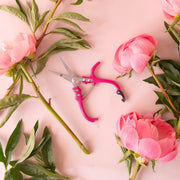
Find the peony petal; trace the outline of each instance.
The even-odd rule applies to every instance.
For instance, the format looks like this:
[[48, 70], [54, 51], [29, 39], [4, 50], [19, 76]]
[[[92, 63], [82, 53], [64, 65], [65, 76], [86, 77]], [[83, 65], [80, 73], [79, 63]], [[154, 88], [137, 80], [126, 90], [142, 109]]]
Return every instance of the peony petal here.
[[164, 121], [162, 120], [157, 120], [152, 123], [157, 127], [159, 135], [159, 139], [163, 139], [168, 137], [169, 138], [175, 138], [175, 132], [171, 125], [170, 125]]
[[131, 64], [131, 66], [136, 72], [141, 73], [144, 69], [146, 67], [147, 63], [150, 59], [150, 57], [146, 55], [142, 54], [136, 54], [132, 56], [130, 60]]
[[178, 151], [176, 148], [175, 150], [171, 152], [165, 156], [161, 158], [157, 159], [157, 160], [162, 162], [166, 162], [170, 161], [175, 158], [178, 152]]
[[129, 47], [133, 52], [133, 54], [143, 54], [148, 55], [150, 56], [153, 52], [155, 48], [156, 43], [153, 40], [153, 44], [148, 38], [149, 37], [144, 36], [146, 37], [138, 37]]
[[160, 158], [165, 156], [169, 153], [173, 151], [175, 147], [175, 139], [166, 138], [161, 140], [160, 139], [159, 143], [161, 147], [161, 152], [162, 150]]
[[158, 140], [158, 131], [156, 127], [152, 125], [149, 121], [145, 121], [143, 118], [142, 120], [140, 119], [137, 124], [136, 128], [140, 139], [147, 138], [151, 138], [157, 140]]
[[153, 140], [155, 139], [145, 138], [147, 139], [143, 139], [139, 141], [139, 148], [137, 153], [142, 156], [144, 156], [149, 159], [155, 159], [159, 158], [161, 154], [161, 150], [160, 146], [157, 141]]
[[131, 126], [127, 126], [123, 128], [121, 132], [120, 137], [125, 147], [136, 152], [137, 152], [138, 147], [138, 143], [139, 139], [137, 131], [132, 127]]

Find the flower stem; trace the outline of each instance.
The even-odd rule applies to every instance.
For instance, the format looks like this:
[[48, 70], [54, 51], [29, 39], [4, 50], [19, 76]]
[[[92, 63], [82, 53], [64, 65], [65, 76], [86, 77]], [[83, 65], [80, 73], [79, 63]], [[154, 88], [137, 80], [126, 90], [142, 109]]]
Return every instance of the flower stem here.
[[135, 167], [131, 178], [129, 179], [131, 180], [135, 180], [137, 174], [140, 168], [140, 165], [138, 161], [136, 161]]
[[179, 112], [178, 111], [173, 104], [168, 95], [165, 91], [163, 87], [158, 79], [155, 74], [152, 66], [148, 65], [146, 66], [149, 71], [152, 75], [157, 84], [161, 90], [169, 104], [176, 113], [177, 113], [177, 114], [179, 118]]
[[66, 130], [71, 136], [80, 148], [85, 154], [89, 154], [88, 150], [85, 147], [82, 143], [78, 138], [67, 125], [63, 120], [52, 107], [49, 102], [46, 101], [46, 100], [41, 93], [39, 89], [35, 83], [31, 76], [26, 69], [21, 63], [20, 66], [26, 77], [31, 84], [37, 94], [39, 98], [47, 109], [51, 112], [54, 116]]
[[179, 119], [176, 129], [176, 138], [179, 139], [180, 139], [180, 116]]
[[51, 12], [45, 25], [44, 26], [43, 30], [39, 38], [36, 43], [36, 49], [38, 47], [44, 36], [46, 32], [50, 22], [51, 22], [51, 18], [52, 18], [57, 8], [61, 2], [63, 0], [58, 0], [55, 5]]

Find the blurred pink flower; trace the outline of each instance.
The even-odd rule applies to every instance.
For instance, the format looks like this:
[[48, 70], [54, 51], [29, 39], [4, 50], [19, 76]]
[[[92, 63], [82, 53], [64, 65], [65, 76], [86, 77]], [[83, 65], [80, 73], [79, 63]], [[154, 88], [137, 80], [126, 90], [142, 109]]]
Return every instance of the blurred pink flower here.
[[180, 1], [178, 0], [161, 0], [162, 6], [163, 11], [166, 17], [170, 19], [175, 19], [173, 18], [177, 15], [180, 15]]
[[133, 69], [137, 72], [142, 72], [146, 66], [148, 61], [151, 59], [151, 56], [154, 51], [155, 47], [157, 43], [155, 38], [151, 36], [146, 34], [142, 34], [132, 39], [127, 42], [123, 43], [116, 51], [115, 56], [113, 62], [113, 66], [116, 71], [120, 73], [127, 73], [131, 71]]
[[30, 56], [34, 56], [36, 52], [36, 46], [35, 48], [36, 40], [33, 35], [22, 33], [18, 34], [13, 42], [5, 42], [0, 45], [0, 75], [4, 74], [6, 72], [16, 63], [20, 61], [25, 57]]
[[177, 151], [178, 145], [175, 132], [172, 127], [158, 116], [153, 117], [152, 113], [142, 117], [142, 116], [135, 112], [131, 112], [130, 114], [124, 115], [121, 116], [117, 123], [117, 136], [120, 138], [122, 142], [122, 146], [123, 146], [135, 152], [141, 156], [150, 159], [152, 159], [164, 162], [172, 160], [177, 155], [178, 149]]

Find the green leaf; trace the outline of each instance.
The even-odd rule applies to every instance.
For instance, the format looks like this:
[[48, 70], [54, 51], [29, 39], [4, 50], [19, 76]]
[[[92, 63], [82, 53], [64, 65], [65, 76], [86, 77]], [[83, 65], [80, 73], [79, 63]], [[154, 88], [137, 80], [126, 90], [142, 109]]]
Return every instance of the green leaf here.
[[167, 31], [175, 42], [179, 45], [180, 43], [180, 37], [177, 31], [167, 23], [165, 22], [164, 21], [165, 28], [166, 26]]
[[56, 33], [64, 35], [71, 38], [77, 38], [77, 36], [73, 33], [74, 32], [66, 28], [57, 28], [50, 32], [51, 33]]
[[155, 163], [156, 161], [155, 160], [151, 160], [152, 168], [155, 173]]
[[[162, 104], [167, 107], [169, 111], [173, 113], [175, 117], [177, 116], [175, 111], [174, 113], [174, 111], [167, 100], [162, 92], [158, 92], [156, 90], [155, 92], [157, 95], [159, 99], [156, 101], [156, 104]], [[170, 98], [172, 102], [174, 102], [172, 98], [170, 95], [169, 98]], [[174, 103], [173, 104], [176, 106], [176, 104]]]
[[26, 17], [28, 20], [26, 13], [19, 0], [16, 0], [17, 6], [18, 4], [19, 9]]
[[[127, 168], [129, 176], [130, 176], [132, 167], [133, 159], [134, 161], [134, 156], [131, 154], [125, 161]], [[120, 146], [123, 153], [124, 154], [129, 150], [125, 148], [121, 146]]]
[[26, 1], [26, 5], [28, 12], [29, 15], [32, 22], [32, 20], [31, 7], [30, 6], [27, 0]]
[[123, 153], [124, 154], [123, 158], [118, 162], [120, 163], [128, 159], [130, 155], [132, 155], [131, 151], [129, 150]]
[[36, 167], [45, 174], [49, 177], [51, 178], [55, 178], [59, 180], [71, 180], [69, 178], [61, 175], [56, 172], [54, 174], [53, 172], [49, 170], [44, 168], [44, 167], [37, 165], [33, 165]]
[[33, 29], [34, 27], [34, 33], [36, 30], [38, 25], [39, 19], [38, 13], [39, 11], [38, 7], [35, 0], [32, 0], [32, 5], [31, 14]]
[[43, 23], [46, 16], [49, 12], [50, 11], [45, 11], [39, 18], [39, 20], [37, 24], [36, 29]]
[[22, 162], [26, 160], [28, 157], [29, 159], [29, 157], [31, 154], [35, 146], [35, 128], [33, 128], [33, 130], [28, 140], [25, 151], [24, 155], [19, 159], [21, 160], [18, 160], [17, 164]]
[[21, 104], [23, 101], [27, 99], [32, 97], [32, 96], [25, 94], [12, 94], [10, 95], [9, 95], [4, 98], [0, 99], [0, 110], [5, 109], [12, 106]]
[[41, 140], [38, 144], [37, 146], [36, 144], [36, 146], [33, 150], [30, 156], [31, 157], [38, 153], [46, 144], [50, 138], [50, 134], [49, 136], [42, 138]]
[[21, 133], [22, 121], [23, 120], [20, 120], [17, 125], [16, 127], [9, 138], [8, 142], [7, 143], [5, 151], [6, 159], [6, 165], [8, 165], [11, 159], [12, 151], [14, 150], [18, 143], [20, 138]]
[[25, 14], [24, 16], [24, 13], [23, 13], [19, 10], [13, 7], [5, 5], [1, 5], [0, 8], [0, 9], [5, 11], [13, 15], [14, 15], [20, 19], [24, 22], [29, 26], [29, 23], [27, 18]]
[[22, 175], [18, 170], [19, 169], [13, 168], [9, 169], [11, 170], [6, 171], [4, 180], [23, 180], [23, 176]]
[[173, 61], [174, 60], [163, 60], [159, 62], [160, 67], [164, 72], [167, 77], [173, 81], [178, 84], [179, 83], [180, 85], [180, 63], [176, 62], [175, 64]]
[[55, 2], [58, 0], [49, 0]]
[[9, 119], [14, 112], [18, 107], [18, 105], [13, 105], [15, 106], [10, 107], [7, 112], [6, 114], [0, 123], [0, 129], [3, 125], [4, 127], [4, 125]]
[[[53, 155], [52, 142], [51, 138], [49, 138], [49, 139], [43, 147], [42, 150], [43, 159], [46, 164], [49, 170], [50, 169], [53, 171], [55, 171], [56, 168], [55, 163], [54, 157]], [[51, 135], [47, 127], [46, 126], [43, 133], [43, 137], [45, 138], [51, 137]]]
[[83, 31], [83, 29], [77, 24], [67, 19], [63, 18], [53, 18], [53, 20], [57, 20], [67, 24], [81, 31]]
[[171, 119], [165, 122], [169, 123], [174, 129], [176, 127], [178, 122], [177, 119]]
[[0, 162], [2, 162], [4, 163], [5, 166], [6, 164], [5, 161], [6, 163], [5, 157], [3, 151], [2, 145], [0, 141]]
[[27, 175], [34, 177], [37, 177], [42, 178], [48, 176], [46, 175], [35, 166], [34, 165], [34, 164], [27, 161], [23, 162], [22, 162], [16, 165], [16, 168], [20, 171]]
[[75, 2], [70, 4], [75, 5], [79, 5], [84, 1], [82, 0], [78, 0]]
[[0, 128], [1, 127], [6, 123], [13, 113], [23, 101], [31, 97], [32, 97], [32, 96], [24, 94], [14, 94], [7, 96], [4, 98], [0, 100], [0, 110], [10, 107], [7, 113], [3, 119], [0, 124]]
[[66, 12], [62, 13], [56, 16], [55, 19], [60, 18], [66, 18], [78, 20], [83, 21], [89, 21], [89, 19], [78, 13], [74, 12]]

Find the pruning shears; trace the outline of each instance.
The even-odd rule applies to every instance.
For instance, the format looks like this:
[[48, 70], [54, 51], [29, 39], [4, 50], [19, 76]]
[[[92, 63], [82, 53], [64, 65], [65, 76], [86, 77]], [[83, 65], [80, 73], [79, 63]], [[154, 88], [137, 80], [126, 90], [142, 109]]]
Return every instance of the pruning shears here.
[[74, 73], [71, 69], [65, 62], [62, 58], [60, 58], [62, 63], [64, 66], [67, 72], [67, 74], [59, 73], [60, 72], [50, 71], [53, 73], [64, 78], [65, 79], [71, 82], [73, 86], [73, 88], [72, 88], [75, 94], [75, 98], [79, 105], [80, 109], [82, 113], [85, 118], [86, 119], [91, 122], [94, 122], [99, 119], [97, 118], [91, 118], [88, 116], [87, 115], [84, 109], [83, 102], [82, 102], [84, 98], [81, 93], [81, 88], [79, 87], [80, 83], [88, 84], [92, 83], [90, 84], [96, 85], [96, 83], [106, 83], [111, 84], [116, 87], [116, 92], [117, 94], [122, 96], [122, 100], [124, 103], [125, 99], [124, 95], [117, 83], [111, 80], [98, 78], [94, 75], [94, 72], [97, 67], [100, 63], [100, 61], [95, 64], [91, 69], [91, 73], [90, 76], [79, 76]]

